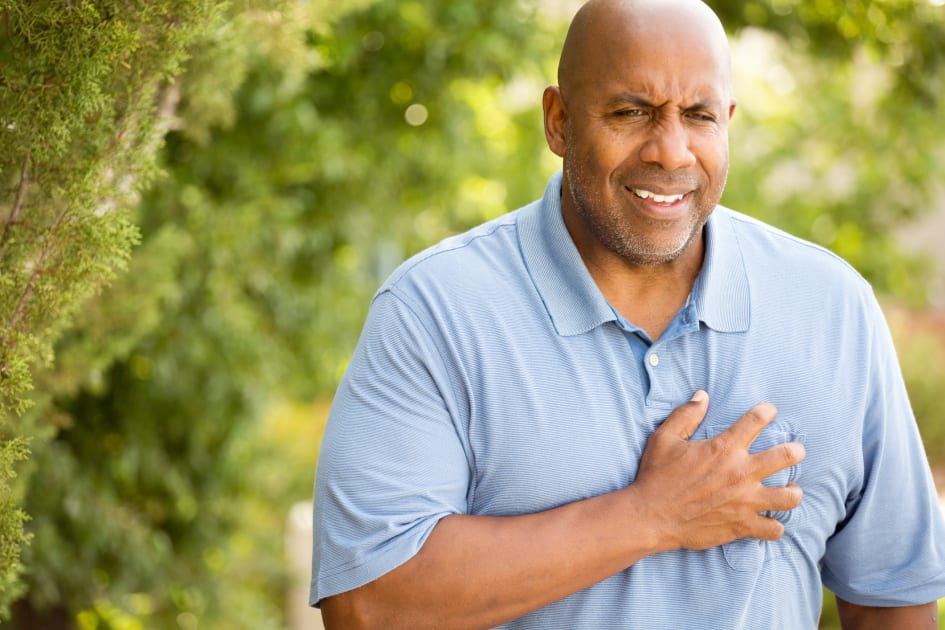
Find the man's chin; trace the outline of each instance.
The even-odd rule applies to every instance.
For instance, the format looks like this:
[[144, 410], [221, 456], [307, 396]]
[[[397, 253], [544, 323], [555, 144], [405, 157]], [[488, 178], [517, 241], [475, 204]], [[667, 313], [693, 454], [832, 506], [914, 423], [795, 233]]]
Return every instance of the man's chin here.
[[631, 243], [625, 242], [616, 253], [629, 263], [642, 267], [655, 267], [673, 263], [682, 257], [692, 249], [697, 240], [696, 236], [701, 234], [701, 229], [690, 235], [686, 241], [680, 245], [679, 243]]

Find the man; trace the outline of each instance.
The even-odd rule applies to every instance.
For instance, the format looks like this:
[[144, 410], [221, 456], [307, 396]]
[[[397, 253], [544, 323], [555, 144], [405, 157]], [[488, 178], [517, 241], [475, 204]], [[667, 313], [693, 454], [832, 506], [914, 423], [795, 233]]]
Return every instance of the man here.
[[695, 0], [590, 0], [574, 18], [561, 55], [558, 87], [547, 88], [543, 100], [547, 141], [565, 167], [548, 185], [543, 199], [421, 253], [401, 266], [376, 294], [359, 344], [335, 400], [321, 452], [315, 492], [315, 542], [312, 604], [319, 603], [329, 628], [816, 628], [823, 583], [837, 595], [845, 628], [937, 628], [936, 599], [945, 595], [945, 528], [883, 317], [866, 282], [831, 254], [718, 205], [728, 169], [727, 128], [735, 109], [725, 33], [713, 12]]

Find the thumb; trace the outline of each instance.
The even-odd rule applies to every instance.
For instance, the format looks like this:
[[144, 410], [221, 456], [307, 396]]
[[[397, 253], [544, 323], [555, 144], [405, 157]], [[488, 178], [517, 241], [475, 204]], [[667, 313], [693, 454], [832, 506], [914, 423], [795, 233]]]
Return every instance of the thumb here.
[[660, 429], [682, 440], [687, 441], [693, 436], [705, 417], [707, 411], [709, 398], [707, 392], [698, 389], [693, 395], [690, 401], [676, 408], [667, 418]]

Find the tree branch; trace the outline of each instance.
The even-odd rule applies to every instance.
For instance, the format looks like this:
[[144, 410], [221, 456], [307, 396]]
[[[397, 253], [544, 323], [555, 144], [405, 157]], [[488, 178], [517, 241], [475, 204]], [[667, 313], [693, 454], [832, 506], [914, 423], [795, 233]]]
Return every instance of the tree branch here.
[[0, 364], [5, 364], [11, 350], [15, 348], [15, 343], [11, 345], [10, 341], [23, 315], [28, 300], [32, 295], [35, 282], [43, 273], [44, 266], [49, 256], [55, 248], [53, 237], [61, 226], [69, 207], [63, 207], [50, 230], [49, 237], [32, 270], [15, 308], [6, 326], [6, 333], [0, 345]]
[[2, 235], [0, 235], [0, 263], [1, 265], [7, 247], [10, 229], [17, 221], [24, 202], [26, 190], [29, 180], [28, 172], [29, 168], [30, 157], [29, 152], [23, 162], [20, 174], [20, 180], [17, 189], [16, 195], [9, 215], [4, 225]]

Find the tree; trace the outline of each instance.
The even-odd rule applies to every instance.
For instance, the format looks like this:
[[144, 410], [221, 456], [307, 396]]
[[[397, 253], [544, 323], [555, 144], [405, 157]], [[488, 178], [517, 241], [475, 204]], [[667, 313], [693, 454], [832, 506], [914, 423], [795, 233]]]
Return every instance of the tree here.
[[77, 309], [123, 268], [139, 236], [128, 214], [137, 201], [137, 191], [149, 181], [169, 104], [162, 100], [162, 87], [179, 69], [192, 36], [215, 14], [216, 4], [184, 0], [148, 4], [84, 0], [70, 3], [0, 1], [0, 270], [0, 478], [0, 505], [4, 506], [0, 535], [0, 619], [14, 593], [18, 546], [26, 540], [20, 528], [26, 515], [16, 506], [13, 465], [26, 456], [26, 434], [15, 418], [29, 406], [34, 371], [51, 365], [53, 344], [70, 323]]

